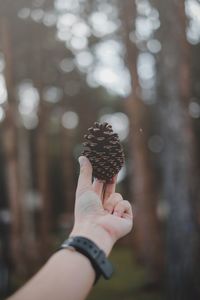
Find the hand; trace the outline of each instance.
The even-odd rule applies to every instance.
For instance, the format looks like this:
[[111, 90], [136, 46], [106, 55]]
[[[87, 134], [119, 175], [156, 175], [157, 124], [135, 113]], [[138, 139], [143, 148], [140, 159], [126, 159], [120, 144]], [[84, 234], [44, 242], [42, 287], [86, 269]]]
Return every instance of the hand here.
[[89, 160], [82, 155], [79, 159], [80, 165], [80, 173], [76, 192], [75, 211], [75, 220], [74, 227], [70, 235], [71, 236], [78, 236], [76, 235], [84, 236], [94, 241], [100, 248], [104, 250], [107, 255], [109, 254], [115, 242], [122, 237], [131, 231], [133, 223], [132, 209], [130, 203], [122, 198], [121, 194], [115, 192], [116, 182], [117, 176], [114, 177], [112, 183], [106, 184], [96, 179], [92, 182], [92, 166]]

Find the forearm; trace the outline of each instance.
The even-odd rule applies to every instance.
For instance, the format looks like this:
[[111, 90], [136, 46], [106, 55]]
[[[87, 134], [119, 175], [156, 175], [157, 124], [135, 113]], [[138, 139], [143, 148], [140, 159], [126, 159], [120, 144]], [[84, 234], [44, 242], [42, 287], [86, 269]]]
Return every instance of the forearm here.
[[47, 299], [50, 300], [80, 300], [85, 299], [92, 287], [95, 279], [95, 273], [93, 268], [89, 260], [84, 256], [77, 252], [66, 249], [60, 251], [53, 255], [41, 270], [22, 288], [18, 292], [7, 300], [36, 300], [34, 299], [41, 300]]
[[[95, 272], [89, 259], [85, 256], [77, 251], [69, 249], [65, 249], [59, 251], [53, 255], [37, 274], [23, 287], [8, 300], [47, 300], [84, 300], [92, 287], [95, 279]], [[106, 231], [92, 223], [85, 222], [84, 224], [76, 224], [70, 236], [82, 236], [90, 239], [98, 245], [106, 254], [108, 256], [113, 246], [113, 242]]]

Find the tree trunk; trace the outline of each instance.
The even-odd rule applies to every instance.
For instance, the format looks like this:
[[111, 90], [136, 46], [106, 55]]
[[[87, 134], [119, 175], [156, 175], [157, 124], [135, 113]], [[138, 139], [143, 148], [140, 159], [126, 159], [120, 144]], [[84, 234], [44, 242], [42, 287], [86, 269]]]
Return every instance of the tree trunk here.
[[[62, 124], [61, 127], [61, 154], [62, 166], [63, 184], [64, 188], [65, 186], [64, 195], [64, 204], [65, 212], [69, 213], [73, 213], [74, 209], [75, 193], [74, 174], [73, 155], [73, 150], [72, 146], [73, 138], [73, 133], [70, 132], [70, 129], [65, 128]], [[67, 111], [67, 107], [64, 102], [65, 100], [64, 98], [62, 106], [63, 108], [63, 113]]]
[[10, 238], [10, 248], [12, 260], [15, 268], [18, 274], [23, 273], [22, 254], [22, 248], [21, 244], [22, 238], [22, 231], [21, 212], [19, 182], [18, 166], [17, 147], [17, 130], [15, 126], [15, 122], [14, 117], [13, 108], [10, 104], [7, 108], [7, 113], [4, 125], [4, 129], [3, 140], [4, 148], [6, 163], [6, 178], [10, 211], [11, 215]]
[[18, 163], [17, 139], [16, 108], [14, 100], [14, 86], [12, 68], [12, 44], [11, 29], [7, 19], [2, 16], [0, 21], [1, 37], [1, 42], [2, 50], [4, 54], [5, 62], [5, 72], [4, 72], [7, 89], [8, 97], [8, 101], [6, 105], [6, 118], [4, 122], [3, 141], [6, 163], [6, 178], [9, 202], [9, 206], [11, 214], [10, 239], [11, 255], [15, 269], [19, 275], [23, 270], [23, 264], [22, 249], [21, 245], [22, 231], [20, 194], [19, 184]]
[[67, 129], [66, 128], [62, 128], [62, 156], [63, 166], [62, 170], [63, 174], [63, 183], [65, 187], [64, 196], [64, 201], [65, 211], [69, 213], [73, 213], [74, 208], [75, 194], [74, 175], [73, 170], [74, 168], [73, 163], [72, 150], [70, 146], [72, 137], [70, 135]]
[[51, 205], [49, 189], [49, 180], [48, 155], [49, 157], [48, 148], [47, 123], [46, 115], [47, 113], [45, 106], [42, 104], [40, 104], [40, 110], [39, 114], [40, 122], [37, 132], [36, 140], [37, 156], [37, 180], [39, 192], [41, 200], [39, 228], [40, 232], [40, 242], [39, 240], [41, 255], [42, 259], [45, 259], [50, 252], [50, 241], [51, 219]]
[[199, 230], [197, 226], [194, 204], [195, 198], [198, 197], [198, 192], [194, 184], [196, 177], [194, 166], [195, 164], [195, 140], [192, 125], [188, 113], [188, 106], [190, 94], [190, 69], [189, 58], [190, 52], [186, 37], [184, 1], [169, 0], [158, 4], [162, 25], [162, 50], [159, 65], [159, 89], [162, 129], [165, 142], [165, 149], [163, 155], [163, 167], [164, 195], [169, 207], [169, 214], [167, 222], [167, 262], [168, 284], [169, 298], [176, 300], [200, 299], [199, 249]]
[[129, 99], [128, 106], [128, 110], [130, 117], [131, 126], [130, 137], [131, 149], [133, 157], [132, 166], [133, 173], [131, 177], [133, 181], [133, 195], [135, 217], [134, 222], [134, 238], [136, 242], [140, 258], [146, 266], [150, 274], [150, 280], [155, 281], [160, 281], [163, 268], [163, 253], [160, 228], [159, 220], [156, 214], [156, 210], [158, 198], [155, 174], [155, 171], [152, 165], [150, 152], [148, 148], [148, 128], [149, 124], [148, 109], [141, 97], [141, 90], [137, 70], [137, 63], [138, 51], [135, 44], [131, 43], [129, 37], [131, 30], [133, 15], [135, 8], [131, 0], [126, 0], [124, 3], [124, 19], [126, 32], [127, 62], [131, 74], [132, 84], [132, 93]]
[[20, 199], [22, 211], [22, 223], [23, 231], [22, 229], [23, 251], [23, 255], [27, 274], [32, 273], [33, 270], [30, 269], [30, 267], [33, 263], [35, 264], [37, 260], [37, 251], [35, 230], [34, 213], [34, 208], [32, 207], [32, 203], [30, 203], [32, 195], [32, 175], [30, 163], [31, 159], [30, 155], [29, 140], [29, 134], [25, 128], [21, 126], [18, 131], [19, 132], [18, 137], [18, 146], [19, 176], [21, 195], [21, 199]]
[[45, 40], [44, 38], [47, 33], [45, 26], [41, 26], [35, 23], [32, 29], [32, 38], [34, 42], [30, 51], [32, 55], [31, 73], [34, 84], [37, 89], [40, 98], [39, 101], [38, 114], [39, 122], [35, 136], [36, 158], [36, 177], [37, 186], [39, 194], [40, 201], [40, 205], [38, 213], [39, 218], [38, 227], [36, 223], [36, 225], [38, 232], [38, 241], [40, 251], [39, 256], [43, 262], [45, 261], [47, 256], [50, 254], [51, 250], [50, 246], [51, 242], [50, 234], [52, 227], [52, 210], [50, 190], [49, 161], [49, 148], [48, 133], [49, 109], [48, 104], [44, 102], [43, 95], [43, 90], [46, 84], [45, 80], [46, 70], [49, 63], [48, 58], [48, 51], [46, 54], [45, 47]]

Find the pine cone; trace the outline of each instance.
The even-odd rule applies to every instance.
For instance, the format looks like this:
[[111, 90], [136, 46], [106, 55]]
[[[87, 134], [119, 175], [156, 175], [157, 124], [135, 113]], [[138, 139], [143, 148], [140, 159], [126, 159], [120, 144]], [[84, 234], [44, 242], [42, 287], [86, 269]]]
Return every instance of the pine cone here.
[[93, 177], [97, 178], [106, 182], [111, 182], [111, 179], [119, 172], [121, 168], [124, 163], [124, 152], [119, 140], [118, 134], [114, 133], [111, 125], [105, 122], [101, 124], [95, 121], [94, 126], [88, 129], [88, 134], [84, 135], [86, 142], [83, 143], [84, 148], [81, 154], [87, 157], [90, 161], [93, 167]]

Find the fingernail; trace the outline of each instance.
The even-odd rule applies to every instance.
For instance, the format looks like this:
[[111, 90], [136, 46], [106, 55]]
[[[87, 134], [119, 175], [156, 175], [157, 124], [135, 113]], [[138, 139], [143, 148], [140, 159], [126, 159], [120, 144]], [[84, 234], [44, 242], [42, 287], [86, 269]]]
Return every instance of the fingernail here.
[[84, 156], [80, 156], [78, 159], [80, 166], [82, 167], [86, 161], [86, 158]]

